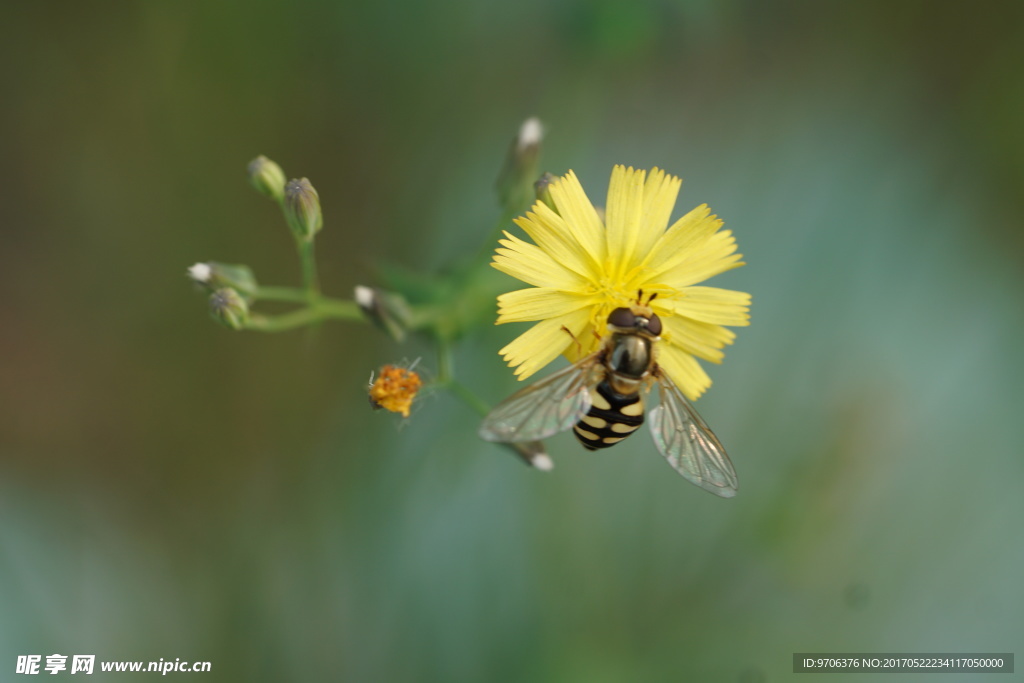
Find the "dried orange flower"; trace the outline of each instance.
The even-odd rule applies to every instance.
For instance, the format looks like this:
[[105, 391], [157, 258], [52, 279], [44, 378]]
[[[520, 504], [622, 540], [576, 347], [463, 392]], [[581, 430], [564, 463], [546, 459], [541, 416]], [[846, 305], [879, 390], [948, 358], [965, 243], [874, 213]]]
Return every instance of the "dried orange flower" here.
[[399, 413], [404, 417], [409, 417], [411, 404], [422, 385], [421, 377], [411, 368], [408, 369], [392, 365], [384, 365], [375, 381], [371, 379], [369, 390], [369, 399], [375, 409], [383, 408], [391, 412]]

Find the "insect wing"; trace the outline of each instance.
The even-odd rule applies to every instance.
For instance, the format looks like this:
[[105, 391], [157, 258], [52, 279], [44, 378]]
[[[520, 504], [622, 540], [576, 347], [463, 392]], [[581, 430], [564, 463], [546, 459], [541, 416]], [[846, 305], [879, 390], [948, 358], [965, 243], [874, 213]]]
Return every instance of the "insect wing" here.
[[656, 446], [674, 468], [688, 480], [707, 491], [722, 497], [734, 497], [739, 483], [735, 471], [721, 443], [679, 389], [659, 368], [656, 373], [659, 385], [660, 405], [649, 413], [650, 427]]
[[517, 392], [497, 406], [484, 420], [479, 430], [480, 437], [485, 440], [499, 442], [516, 442], [540, 440], [571, 428], [587, 413], [591, 406], [590, 388], [593, 384], [594, 364], [598, 354], [594, 354], [581, 360], [575, 364]]

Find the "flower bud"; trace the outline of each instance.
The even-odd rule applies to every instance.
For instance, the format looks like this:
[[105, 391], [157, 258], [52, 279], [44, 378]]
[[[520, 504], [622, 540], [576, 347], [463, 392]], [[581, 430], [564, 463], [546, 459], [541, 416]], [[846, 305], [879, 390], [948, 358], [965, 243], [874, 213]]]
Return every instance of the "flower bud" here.
[[512, 141], [503, 167], [497, 182], [497, 188], [501, 205], [508, 211], [514, 212], [520, 210], [530, 203], [533, 192], [532, 185], [537, 176], [541, 142], [543, 138], [543, 126], [538, 118], [532, 117], [523, 122], [516, 138]]
[[214, 290], [224, 288], [230, 288], [248, 296], [255, 295], [258, 285], [252, 270], [248, 266], [227, 264], [215, 262], [207, 262], [205, 263], [196, 263], [188, 269], [188, 276], [197, 283]]
[[558, 179], [553, 174], [546, 172], [534, 184], [535, 195], [537, 200], [544, 203], [550, 208], [557, 213], [557, 209], [550, 190], [550, 186]]
[[356, 286], [354, 292], [354, 300], [367, 318], [376, 326], [387, 334], [393, 339], [400, 342], [404, 340], [410, 322], [411, 312], [407, 303], [402, 295], [364, 286]]
[[209, 300], [210, 312], [213, 318], [227, 327], [236, 330], [244, 329], [249, 319], [248, 305], [243, 297], [236, 290], [229, 288], [222, 288], [214, 291], [210, 296]]
[[313, 240], [314, 235], [322, 228], [323, 219], [318, 194], [307, 178], [289, 180], [284, 189], [284, 212], [290, 228], [297, 239], [308, 242]]
[[265, 156], [261, 155], [249, 162], [248, 169], [249, 180], [258, 191], [276, 201], [281, 202], [283, 198], [286, 178], [280, 166]]

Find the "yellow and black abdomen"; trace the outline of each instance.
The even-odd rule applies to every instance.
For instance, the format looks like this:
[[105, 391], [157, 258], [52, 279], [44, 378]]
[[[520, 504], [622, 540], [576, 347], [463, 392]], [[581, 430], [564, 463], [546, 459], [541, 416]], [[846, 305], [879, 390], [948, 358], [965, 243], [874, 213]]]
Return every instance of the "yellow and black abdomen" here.
[[574, 427], [574, 433], [583, 446], [590, 450], [610, 447], [631, 434], [644, 422], [644, 407], [640, 393], [622, 394], [615, 391], [605, 379], [591, 390], [592, 405], [589, 411]]

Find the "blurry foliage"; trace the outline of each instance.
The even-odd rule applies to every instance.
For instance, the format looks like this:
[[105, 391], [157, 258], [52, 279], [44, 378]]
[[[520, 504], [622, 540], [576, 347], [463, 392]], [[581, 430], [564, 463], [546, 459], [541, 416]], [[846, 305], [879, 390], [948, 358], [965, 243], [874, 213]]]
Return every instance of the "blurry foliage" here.
[[[18, 3], [4, 9], [0, 122], [0, 290], [0, 469], [0, 661], [9, 667], [18, 653], [94, 652], [103, 659], [211, 659], [218, 680], [784, 680], [794, 651], [1012, 651], [1022, 636], [1020, 452], [1021, 298], [1024, 25], [1019, 4], [902, 3], [578, 2], [550, 3], [108, 3]], [[287, 232], [251, 195], [243, 164], [262, 152], [314, 179], [333, 226], [318, 244], [325, 291], [376, 281], [382, 260], [426, 271], [470, 253], [494, 216], [492, 183], [511, 130], [529, 113], [550, 125], [544, 169], [599, 180], [613, 163], [661, 166], [684, 177], [683, 203], [709, 202], [735, 232], [749, 265], [720, 284], [754, 293], [753, 316], [699, 406], [731, 450], [742, 484], [735, 501], [716, 501], [677, 479], [643, 438], [606, 457], [580, 453], [568, 438], [551, 441], [556, 471], [542, 476], [474, 437], [475, 416], [445, 395], [425, 402], [403, 431], [367, 408], [368, 369], [409, 353], [341, 323], [293, 335], [236, 335], [211, 326], [184, 285], [183, 269], [198, 258], [247, 263], [267, 282], [297, 280]], [[493, 401], [514, 385], [496, 352], [516, 331], [499, 327], [463, 341], [460, 372]]]

